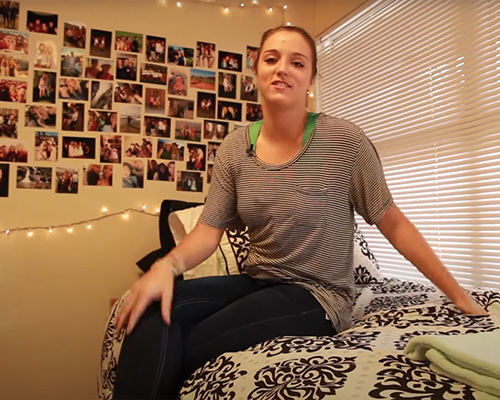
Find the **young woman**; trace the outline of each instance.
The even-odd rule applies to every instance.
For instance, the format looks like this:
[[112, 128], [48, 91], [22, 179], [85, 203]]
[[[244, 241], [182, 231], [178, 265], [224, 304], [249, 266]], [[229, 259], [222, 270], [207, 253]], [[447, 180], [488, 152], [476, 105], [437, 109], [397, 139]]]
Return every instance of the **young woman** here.
[[[246, 130], [237, 130], [226, 137], [217, 153], [210, 191], [198, 224], [173, 251], [160, 260], [134, 285], [117, 318], [117, 329], [121, 329], [128, 320], [127, 335], [121, 352], [114, 395], [115, 399], [150, 398], [175, 399], [183, 381], [196, 369], [212, 358], [228, 351], [234, 352], [281, 335], [332, 335], [350, 327], [354, 291], [352, 263], [354, 211], [376, 226], [395, 247], [454, 301], [458, 308], [467, 313], [486, 313], [461, 288], [438, 259], [420, 234], [394, 203], [384, 178], [380, 161], [372, 144], [360, 129], [348, 121], [307, 112], [306, 100], [316, 74], [315, 42], [303, 29], [288, 26], [269, 30], [263, 36], [255, 66], [262, 101], [263, 119]], [[176, 282], [174, 292], [174, 278], [198, 264], [215, 251], [225, 228], [241, 228], [248, 225], [251, 245], [245, 267], [246, 275], [215, 277]]]

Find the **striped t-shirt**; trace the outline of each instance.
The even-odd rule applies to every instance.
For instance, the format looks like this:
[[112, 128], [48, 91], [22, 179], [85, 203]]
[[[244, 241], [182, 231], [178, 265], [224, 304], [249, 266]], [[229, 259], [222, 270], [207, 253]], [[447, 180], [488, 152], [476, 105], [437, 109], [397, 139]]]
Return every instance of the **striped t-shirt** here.
[[360, 128], [348, 121], [320, 114], [310, 139], [294, 158], [280, 165], [267, 164], [246, 150], [250, 147], [248, 128], [239, 129], [227, 135], [217, 153], [210, 190], [200, 219], [202, 223], [221, 228], [243, 229], [247, 225], [250, 239], [249, 255], [245, 263], [245, 271], [252, 277], [296, 284], [309, 290], [323, 307], [337, 332], [351, 327], [351, 315], [354, 292], [353, 251], [354, 210], [370, 224], [378, 222], [392, 203], [392, 197], [385, 181], [381, 164], [375, 148]]

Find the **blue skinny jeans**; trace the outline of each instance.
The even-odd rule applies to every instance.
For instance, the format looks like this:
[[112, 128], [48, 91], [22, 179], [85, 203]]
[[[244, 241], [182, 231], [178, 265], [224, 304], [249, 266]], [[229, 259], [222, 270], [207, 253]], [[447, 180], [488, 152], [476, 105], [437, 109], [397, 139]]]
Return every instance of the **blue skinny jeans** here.
[[336, 334], [331, 322], [325, 318], [325, 312], [318, 302], [306, 289], [293, 285], [255, 279], [245, 275], [210, 277], [176, 282], [172, 308], [171, 326], [167, 326], [163, 321], [159, 302], [151, 304], [131, 334], [125, 338], [120, 354], [113, 397], [117, 400], [134, 399], [176, 399], [184, 381], [200, 366], [225, 352], [236, 352], [261, 342], [281, 336], [323, 336]]

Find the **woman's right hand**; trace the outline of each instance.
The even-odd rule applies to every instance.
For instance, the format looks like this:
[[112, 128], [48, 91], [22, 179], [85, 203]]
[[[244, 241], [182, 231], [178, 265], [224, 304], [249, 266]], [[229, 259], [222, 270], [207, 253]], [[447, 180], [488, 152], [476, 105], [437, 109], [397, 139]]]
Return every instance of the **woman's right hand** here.
[[164, 321], [168, 326], [170, 323], [171, 307], [173, 294], [174, 280], [174, 273], [171, 262], [167, 257], [154, 263], [148, 272], [141, 277], [131, 288], [129, 294], [124, 301], [115, 320], [115, 325], [118, 332], [127, 324], [127, 334], [130, 334], [147, 307], [155, 300], [161, 300], [161, 310]]

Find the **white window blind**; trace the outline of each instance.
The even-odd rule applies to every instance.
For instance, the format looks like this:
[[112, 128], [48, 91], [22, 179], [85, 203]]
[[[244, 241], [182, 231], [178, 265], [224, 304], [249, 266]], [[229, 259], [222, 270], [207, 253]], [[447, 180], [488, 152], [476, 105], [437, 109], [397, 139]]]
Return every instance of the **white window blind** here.
[[[417, 227], [459, 282], [467, 286], [500, 288], [500, 0], [381, 0], [372, 2], [363, 11], [333, 28], [318, 41], [318, 92], [320, 109], [328, 114], [348, 119], [360, 126], [375, 144], [383, 163], [387, 181], [397, 204]], [[412, 280], [424, 280], [422, 274], [394, 250], [376, 228], [362, 223], [361, 228], [385, 275]]]

